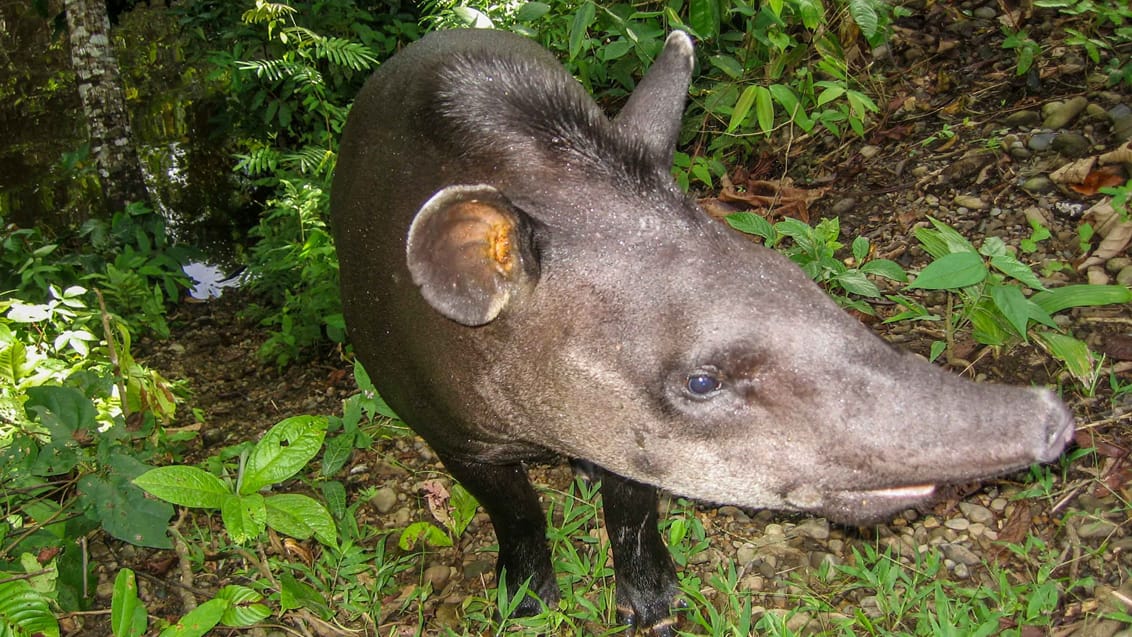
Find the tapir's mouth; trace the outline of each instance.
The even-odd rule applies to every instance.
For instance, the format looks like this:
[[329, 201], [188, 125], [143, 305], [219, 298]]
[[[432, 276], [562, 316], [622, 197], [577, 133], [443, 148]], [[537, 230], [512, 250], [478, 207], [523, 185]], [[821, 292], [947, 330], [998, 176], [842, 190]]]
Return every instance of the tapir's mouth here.
[[848, 490], [830, 491], [822, 493], [816, 501], [798, 502], [795, 497], [800, 495], [797, 490], [788, 496], [800, 508], [824, 515], [835, 521], [845, 523], [865, 523], [874, 521], [919, 504], [934, 494], [937, 485], [931, 484], [921, 484], [866, 490]]

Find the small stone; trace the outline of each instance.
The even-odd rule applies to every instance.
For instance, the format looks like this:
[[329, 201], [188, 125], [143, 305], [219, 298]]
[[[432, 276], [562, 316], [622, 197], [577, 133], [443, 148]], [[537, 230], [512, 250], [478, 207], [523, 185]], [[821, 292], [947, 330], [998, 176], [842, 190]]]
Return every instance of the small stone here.
[[954, 197], [953, 202], [958, 206], [974, 210], [981, 210], [987, 207], [987, 204], [980, 198], [976, 196], [966, 195], [958, 195]]
[[1122, 102], [1107, 111], [1107, 113], [1113, 127], [1113, 131], [1118, 141], [1123, 142], [1132, 139], [1132, 108]]
[[1034, 152], [1042, 152], [1048, 149], [1051, 145], [1056, 136], [1056, 133], [1050, 132], [1040, 132], [1031, 136], [1027, 142], [1027, 147]]
[[990, 504], [990, 508], [992, 511], [1001, 512], [1005, 511], [1006, 507], [1008, 506], [1009, 502], [1006, 498], [999, 497], [992, 500]]
[[370, 501], [379, 512], [384, 514], [389, 512], [397, 502], [397, 495], [396, 491], [388, 487], [381, 487], [375, 491]]
[[1086, 154], [1090, 150], [1091, 144], [1088, 139], [1079, 133], [1067, 132], [1058, 135], [1052, 140], [1051, 147], [1053, 150], [1066, 157], [1080, 157]]
[[745, 543], [736, 550], [736, 561], [741, 565], [746, 565], [755, 559], [758, 554], [758, 548], [753, 544], [749, 543]]
[[423, 579], [431, 584], [434, 591], [441, 591], [450, 579], [451, 575], [451, 569], [448, 565], [435, 564], [425, 569], [423, 575]]
[[952, 569], [952, 573], [956, 578], [961, 579], [966, 579], [970, 577], [970, 573], [969, 568], [966, 564], [960, 563], [956, 563]]
[[734, 519], [740, 522], [749, 522], [750, 518], [743, 510], [737, 507], [728, 505], [719, 508], [718, 511], [719, 515]]
[[858, 203], [857, 199], [850, 197], [844, 197], [835, 202], [831, 208], [831, 213], [835, 216], [840, 216], [850, 211], [856, 207]]
[[799, 536], [807, 537], [816, 540], [823, 541], [828, 539], [830, 534], [830, 528], [828, 520], [824, 518], [812, 518], [804, 521], [797, 525], [794, 529], [794, 533]]
[[870, 159], [876, 156], [880, 151], [879, 147], [871, 145], [863, 145], [858, 151], [860, 155], [866, 159]]
[[975, 9], [971, 14], [976, 18], [990, 20], [996, 17], [997, 13], [993, 6], [983, 6]]
[[1092, 539], [1099, 538], [1107, 538], [1113, 535], [1119, 527], [1116, 523], [1105, 519], [1093, 519], [1081, 522], [1077, 530], [1077, 535], [1082, 538]]
[[1118, 284], [1126, 286], [1132, 286], [1132, 266], [1126, 266], [1118, 272], [1115, 278]]
[[1041, 122], [1041, 116], [1038, 112], [1030, 110], [1020, 110], [1013, 113], [1004, 118], [1003, 123], [1004, 127], [1031, 129], [1039, 126]]
[[1111, 258], [1106, 262], [1105, 266], [1108, 271], [1112, 273], [1116, 273], [1132, 264], [1132, 258], [1120, 256]]
[[1088, 104], [1088, 99], [1083, 96], [1077, 96], [1051, 109], [1043, 121], [1042, 126], [1049, 129], [1058, 129], [1062, 128], [1068, 124], [1079, 114], [1083, 111]]
[[981, 563], [979, 556], [961, 544], [949, 543], [940, 545], [940, 549], [947, 558], [959, 564], [964, 564], [968, 566], [972, 566]]
[[1051, 192], [1054, 188], [1052, 181], [1047, 177], [1043, 175], [1037, 175], [1024, 180], [1020, 185], [1022, 189], [1028, 192], [1036, 194]]
[[965, 518], [951, 518], [944, 522], [944, 527], [954, 530], [960, 531], [967, 530], [970, 525], [970, 521]]
[[986, 525], [992, 522], [995, 517], [991, 510], [981, 505], [967, 502], [959, 502], [959, 509], [968, 520], [973, 523], [977, 523]]

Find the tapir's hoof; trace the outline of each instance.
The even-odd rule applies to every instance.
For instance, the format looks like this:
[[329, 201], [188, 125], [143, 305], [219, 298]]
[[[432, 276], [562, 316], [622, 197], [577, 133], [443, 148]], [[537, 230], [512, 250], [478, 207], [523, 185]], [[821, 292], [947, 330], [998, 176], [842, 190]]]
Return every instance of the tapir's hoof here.
[[668, 614], [659, 618], [652, 618], [651, 623], [642, 621], [640, 616], [630, 608], [619, 606], [617, 612], [619, 621], [630, 626], [629, 634], [633, 637], [676, 637], [676, 618]]

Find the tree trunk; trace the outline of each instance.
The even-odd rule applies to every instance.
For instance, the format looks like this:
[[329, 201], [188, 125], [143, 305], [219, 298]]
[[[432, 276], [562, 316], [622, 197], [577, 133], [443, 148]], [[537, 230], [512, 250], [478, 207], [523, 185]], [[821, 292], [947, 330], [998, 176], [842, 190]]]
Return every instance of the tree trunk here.
[[64, 0], [69, 32], [72, 65], [77, 77], [78, 88], [89, 129], [91, 152], [97, 163], [106, 199], [111, 211], [121, 210], [129, 202], [147, 200], [139, 158], [133, 140], [118, 65], [111, 46], [109, 21], [105, 0]]

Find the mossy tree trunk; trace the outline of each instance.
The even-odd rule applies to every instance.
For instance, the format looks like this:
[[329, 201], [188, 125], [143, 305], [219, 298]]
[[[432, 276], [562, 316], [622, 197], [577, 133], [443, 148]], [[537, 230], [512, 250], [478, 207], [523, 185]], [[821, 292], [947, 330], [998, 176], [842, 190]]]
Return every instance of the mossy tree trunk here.
[[121, 210], [128, 202], [147, 200], [138, 153], [133, 140], [119, 68], [111, 46], [109, 20], [105, 0], [65, 0], [72, 64], [77, 77], [78, 90], [88, 124], [92, 155], [97, 163], [109, 211]]

